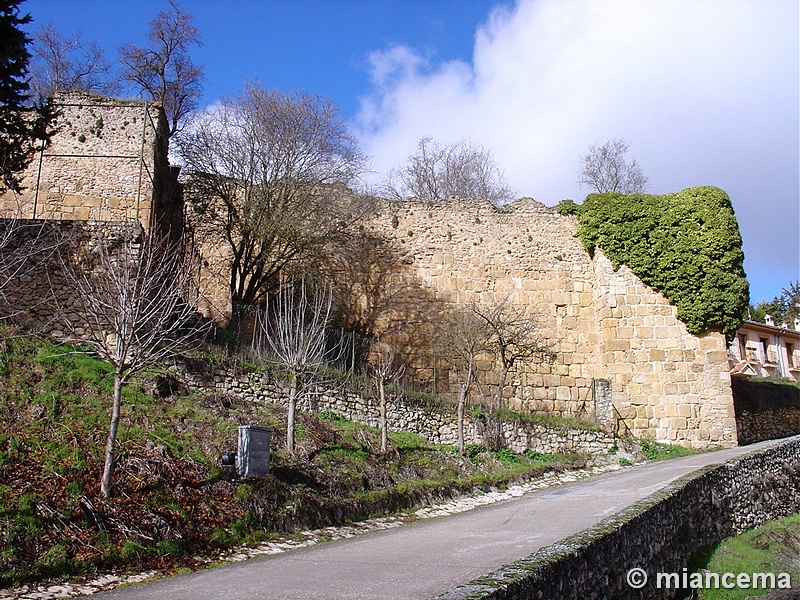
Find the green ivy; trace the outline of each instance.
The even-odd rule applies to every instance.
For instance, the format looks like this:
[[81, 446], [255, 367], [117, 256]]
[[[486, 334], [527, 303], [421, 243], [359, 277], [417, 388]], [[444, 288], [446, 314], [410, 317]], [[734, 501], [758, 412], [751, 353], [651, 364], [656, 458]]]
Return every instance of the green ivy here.
[[721, 330], [730, 341], [745, 317], [749, 301], [749, 287], [743, 267], [744, 256], [741, 237], [730, 199], [726, 193], [718, 188], [707, 186], [687, 189], [677, 193], [661, 195], [625, 195], [610, 193], [589, 195], [576, 212], [579, 223], [578, 234], [591, 256], [599, 246], [617, 269], [622, 264], [626, 265], [646, 284], [663, 294], [677, 309], [677, 315], [693, 334], [712, 329]]
[[556, 207], [557, 212], [562, 215], [575, 215], [580, 209], [580, 205], [576, 204], [573, 200], [569, 199], [565, 199], [560, 201]]

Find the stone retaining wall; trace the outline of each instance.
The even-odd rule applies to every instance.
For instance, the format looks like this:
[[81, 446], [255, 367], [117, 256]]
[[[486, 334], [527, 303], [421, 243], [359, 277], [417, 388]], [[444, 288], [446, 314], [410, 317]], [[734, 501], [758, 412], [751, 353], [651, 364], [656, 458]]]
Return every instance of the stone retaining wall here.
[[[557, 424], [520, 421], [505, 421], [500, 424], [505, 447], [519, 453], [529, 449], [542, 453], [607, 453], [617, 444], [613, 434], [605, 432], [590, 424], [583, 428]], [[413, 432], [436, 444], [456, 445], [458, 441], [457, 418], [454, 409], [430, 403], [419, 403], [400, 397], [393, 397], [387, 403], [388, 430]], [[245, 397], [252, 401], [285, 404], [288, 399], [279, 383], [265, 380], [263, 373], [234, 373], [229, 370], [219, 369], [212, 374], [203, 375], [182, 369], [180, 374], [192, 388]], [[379, 401], [369, 396], [321, 388], [318, 393], [306, 395], [298, 403], [299, 409], [311, 412], [329, 411], [354, 421], [377, 427], [379, 423]], [[484, 423], [466, 414], [464, 423], [465, 443], [470, 444], [486, 444]]]
[[800, 434], [800, 387], [761, 381], [755, 381], [734, 377], [731, 381], [739, 445], [754, 443], [763, 440], [780, 438]]
[[[800, 438], [793, 438], [781, 445], [696, 472], [672, 484], [663, 490], [588, 529], [471, 583], [457, 588], [441, 596], [439, 600], [572, 598], [595, 599], [639, 599], [674, 598], [676, 590], [656, 588], [656, 573], [681, 573], [695, 553], [728, 537], [800, 511]], [[629, 587], [626, 578], [627, 571], [639, 567], [648, 573], [648, 583], [640, 589]]]

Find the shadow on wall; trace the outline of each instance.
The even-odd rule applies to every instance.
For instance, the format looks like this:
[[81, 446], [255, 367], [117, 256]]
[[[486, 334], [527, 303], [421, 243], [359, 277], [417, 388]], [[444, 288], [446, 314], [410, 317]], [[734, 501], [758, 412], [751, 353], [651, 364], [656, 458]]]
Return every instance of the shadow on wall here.
[[744, 445], [770, 439], [777, 439], [800, 434], [800, 386], [771, 381], [755, 380], [732, 376], [731, 383], [739, 444]]
[[115, 240], [141, 237], [143, 230], [139, 222], [92, 222], [69, 220], [37, 220], [1, 219], [0, 225], [0, 314], [9, 322], [21, 325], [28, 329], [62, 338], [67, 337], [67, 328], [59, 319], [59, 310], [69, 315], [77, 300], [62, 270], [63, 265], [77, 261], [91, 268], [97, 259], [95, 241], [100, 234], [113, 248]]

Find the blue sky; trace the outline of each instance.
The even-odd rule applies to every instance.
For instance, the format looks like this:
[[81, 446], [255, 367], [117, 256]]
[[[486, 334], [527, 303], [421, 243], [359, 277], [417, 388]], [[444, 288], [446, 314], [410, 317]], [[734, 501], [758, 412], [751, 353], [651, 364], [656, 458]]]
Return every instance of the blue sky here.
[[[206, 70], [204, 105], [240, 91], [248, 78], [283, 91], [302, 89], [334, 100], [372, 161], [374, 184], [391, 168], [402, 165], [421, 137], [429, 135], [445, 144], [467, 138], [491, 150], [516, 193], [553, 205], [565, 197], [580, 201], [587, 193], [575, 184], [580, 157], [592, 145], [623, 137], [650, 180], [650, 193], [665, 193], [697, 185], [715, 185], [729, 192], [740, 223], [753, 302], [771, 298], [800, 275], [800, 8], [796, 0], [437, 0], [184, 0], [180, 6], [194, 16], [205, 44], [192, 55]], [[29, 0], [21, 5], [40, 25], [52, 20], [65, 35], [83, 31], [85, 41], [97, 41], [112, 59], [123, 42], [145, 43], [149, 21], [167, 5], [166, 0]]]

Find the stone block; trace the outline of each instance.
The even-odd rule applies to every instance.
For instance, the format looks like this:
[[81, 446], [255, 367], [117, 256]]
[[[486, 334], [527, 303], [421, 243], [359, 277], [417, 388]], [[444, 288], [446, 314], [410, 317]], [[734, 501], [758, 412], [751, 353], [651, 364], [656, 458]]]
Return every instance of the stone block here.
[[707, 351], [714, 350], [718, 350], [724, 348], [724, 344], [722, 344], [722, 336], [712, 335], [700, 338], [700, 348]]
[[630, 344], [628, 340], [608, 340], [605, 344], [605, 350], [609, 352], [616, 352], [620, 351], [622, 352], [626, 351], [630, 349]]
[[659, 326], [654, 328], [654, 334], [656, 338], [663, 339], [670, 338], [671, 336], [669, 328], [664, 326]]
[[617, 338], [622, 339], [630, 339], [634, 337], [634, 329], [629, 326], [621, 326], [616, 329]]
[[727, 363], [728, 359], [728, 355], [726, 350], [715, 350], [707, 353], [707, 358], [709, 362], [716, 363]]
[[685, 430], [687, 427], [687, 419], [684, 417], [672, 417], [670, 423], [672, 428], [679, 430]]

